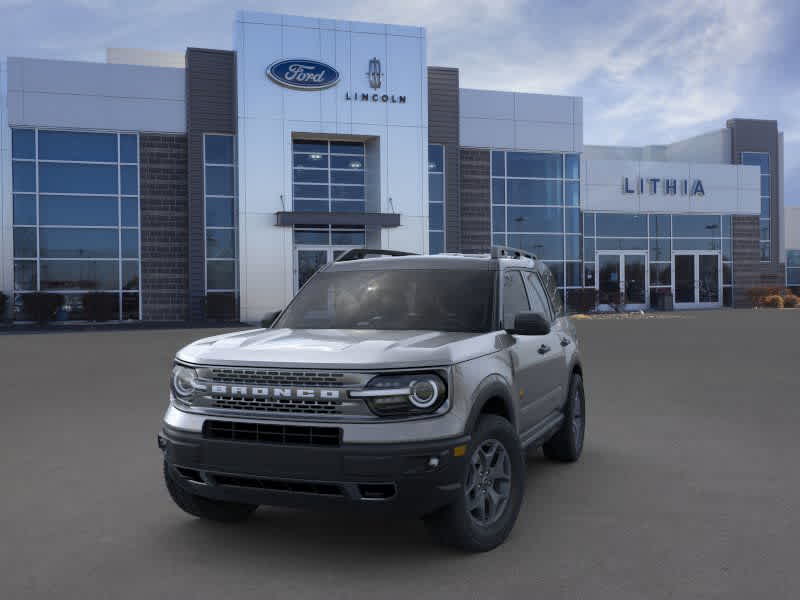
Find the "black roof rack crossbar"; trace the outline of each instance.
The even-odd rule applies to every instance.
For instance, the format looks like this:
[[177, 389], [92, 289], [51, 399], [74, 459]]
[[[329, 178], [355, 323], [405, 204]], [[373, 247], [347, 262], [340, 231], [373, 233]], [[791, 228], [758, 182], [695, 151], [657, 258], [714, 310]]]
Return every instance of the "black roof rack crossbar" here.
[[493, 246], [491, 249], [491, 258], [495, 259], [504, 258], [515, 258], [517, 259], [525, 257], [533, 260], [537, 260], [537, 256], [523, 250], [518, 249], [506, 246]]
[[336, 259], [336, 262], [348, 261], [374, 257], [387, 256], [406, 256], [415, 255], [415, 253], [393, 250], [381, 249], [355, 248], [346, 251]]

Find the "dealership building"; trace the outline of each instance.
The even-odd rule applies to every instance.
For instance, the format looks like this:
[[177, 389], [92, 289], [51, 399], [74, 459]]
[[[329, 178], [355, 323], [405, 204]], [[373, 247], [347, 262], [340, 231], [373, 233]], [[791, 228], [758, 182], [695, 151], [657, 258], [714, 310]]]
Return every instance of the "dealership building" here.
[[623, 304], [627, 309], [750, 306], [746, 291], [757, 286], [783, 287], [800, 255], [786, 245], [790, 234], [783, 222], [783, 137], [776, 121], [731, 118], [723, 128], [670, 144], [639, 147], [591, 146], [583, 143], [583, 98], [460, 88], [458, 68], [428, 66], [425, 28], [242, 12], [235, 19], [233, 51], [190, 48], [180, 55], [139, 50], [108, 50], [106, 64], [7, 57], [0, 65], [0, 290], [10, 297], [14, 319], [27, 320], [25, 295], [49, 291], [63, 297], [57, 320], [86, 320], [86, 296], [102, 293], [114, 298], [114, 319], [156, 321], [259, 320], [265, 313], [283, 307], [314, 270], [352, 247], [384, 248], [422, 253], [485, 252], [494, 244], [522, 248], [545, 260], [560, 281], [568, 306], [583, 304], [594, 289], [600, 308]]

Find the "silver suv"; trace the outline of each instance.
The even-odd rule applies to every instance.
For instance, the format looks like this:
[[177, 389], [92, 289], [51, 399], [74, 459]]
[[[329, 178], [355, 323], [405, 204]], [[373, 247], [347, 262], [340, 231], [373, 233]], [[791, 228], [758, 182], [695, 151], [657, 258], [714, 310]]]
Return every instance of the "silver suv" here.
[[169, 492], [179, 507], [194, 516], [225, 521], [245, 519], [259, 504], [317, 508], [354, 507], [360, 510], [403, 512], [422, 517], [432, 533], [443, 542], [472, 551], [486, 551], [504, 542], [516, 520], [525, 487], [524, 449], [542, 447], [547, 458], [568, 463], [579, 458], [584, 440], [585, 400], [577, 337], [573, 324], [565, 316], [553, 274], [533, 256], [508, 248], [494, 248], [491, 254], [420, 256], [388, 251], [352, 250], [313, 275], [283, 312], [268, 316], [264, 328], [202, 339], [178, 351], [172, 373], [170, 401], [158, 440], [164, 456], [164, 474]]

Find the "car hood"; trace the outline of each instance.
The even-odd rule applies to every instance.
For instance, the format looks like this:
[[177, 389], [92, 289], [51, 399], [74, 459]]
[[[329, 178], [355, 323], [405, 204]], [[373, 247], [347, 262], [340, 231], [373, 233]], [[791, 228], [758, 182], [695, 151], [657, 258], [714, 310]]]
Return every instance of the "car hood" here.
[[336, 368], [343, 369], [428, 367], [454, 364], [496, 351], [496, 333], [466, 333], [419, 331], [363, 330], [256, 329], [202, 339], [185, 347], [178, 352], [176, 359], [193, 364], [282, 367], [287, 368]]

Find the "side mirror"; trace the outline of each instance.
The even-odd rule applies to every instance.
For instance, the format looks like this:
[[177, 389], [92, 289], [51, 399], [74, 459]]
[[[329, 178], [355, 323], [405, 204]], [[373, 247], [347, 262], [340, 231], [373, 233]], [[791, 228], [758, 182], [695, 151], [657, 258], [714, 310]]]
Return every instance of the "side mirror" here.
[[281, 313], [281, 311], [276, 311], [265, 314], [261, 321], [261, 326], [264, 328], [270, 328], [274, 322]]
[[544, 316], [539, 313], [531, 312], [521, 312], [515, 316], [513, 329], [507, 329], [508, 333], [516, 335], [545, 335], [551, 332], [550, 324]]

